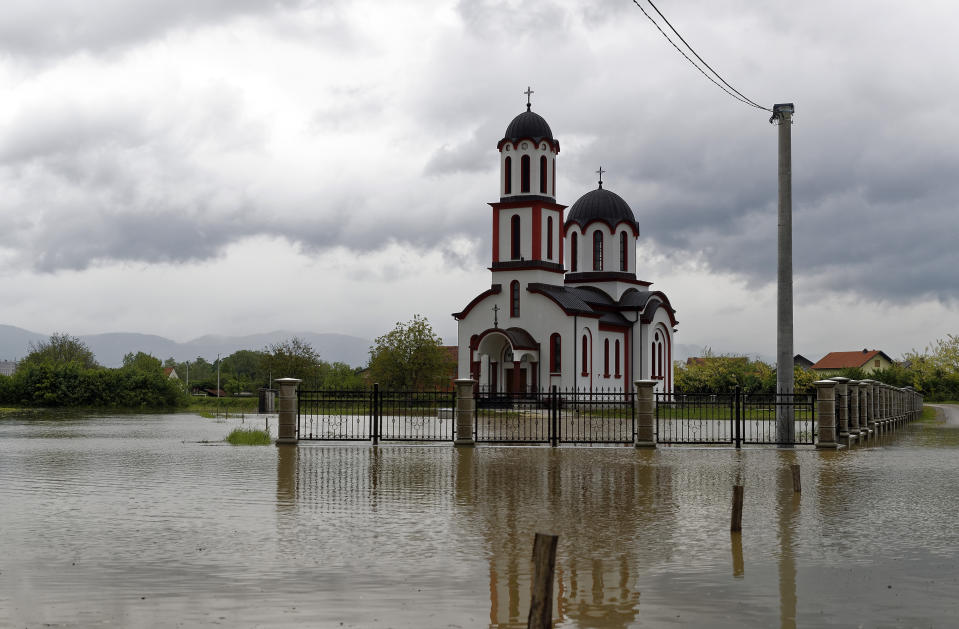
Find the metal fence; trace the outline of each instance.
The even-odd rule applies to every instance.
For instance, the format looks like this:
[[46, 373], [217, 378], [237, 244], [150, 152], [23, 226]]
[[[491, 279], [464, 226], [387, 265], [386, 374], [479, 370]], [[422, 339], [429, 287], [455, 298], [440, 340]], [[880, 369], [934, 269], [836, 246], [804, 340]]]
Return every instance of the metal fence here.
[[439, 391], [384, 391], [375, 386], [368, 390], [299, 390], [298, 397], [297, 436], [300, 440], [335, 441], [371, 441], [377, 444], [380, 440], [399, 441], [453, 441], [454, 435], [453, 411], [455, 403], [453, 392]]
[[[633, 444], [636, 432], [636, 393], [607, 390], [582, 391], [553, 389], [518, 393], [495, 393], [479, 390], [475, 395], [473, 437], [477, 442], [531, 444]], [[738, 392], [715, 394], [655, 393], [655, 440], [662, 444], [715, 444], [740, 446], [744, 444], [811, 445], [815, 443], [814, 396], [806, 394], [782, 395], [761, 395]], [[371, 441], [452, 442], [455, 438], [455, 393], [446, 391], [388, 391], [375, 386], [368, 390], [301, 390], [298, 397], [297, 438], [305, 441]], [[777, 418], [780, 414], [789, 421], [782, 431], [777, 430]]]
[[554, 387], [548, 390], [517, 393], [492, 393], [481, 390], [476, 399], [474, 438], [478, 442], [498, 443], [603, 444], [632, 444], [635, 431], [635, 393], [609, 390], [580, 391], [574, 390], [562, 390]]
[[[739, 446], [747, 444], [810, 445], [815, 444], [814, 394], [751, 394], [738, 391], [732, 393], [707, 394], [655, 393], [655, 434], [657, 444], [714, 444]], [[782, 431], [778, 430], [777, 423], [780, 414], [784, 422]]]

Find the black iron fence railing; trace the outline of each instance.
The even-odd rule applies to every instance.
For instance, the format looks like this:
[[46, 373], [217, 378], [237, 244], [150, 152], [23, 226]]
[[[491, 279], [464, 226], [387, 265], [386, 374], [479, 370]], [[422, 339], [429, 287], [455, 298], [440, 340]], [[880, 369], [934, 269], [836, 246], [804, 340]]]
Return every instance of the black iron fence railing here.
[[657, 444], [718, 444], [739, 446], [749, 444], [811, 445], [815, 444], [814, 394], [751, 394], [738, 391], [731, 393], [709, 394], [655, 393], [655, 434]]
[[[633, 444], [637, 431], [636, 393], [610, 390], [578, 391], [552, 388], [548, 390], [505, 393], [476, 390], [472, 432], [476, 442], [544, 444]], [[654, 393], [655, 439], [660, 444], [767, 444], [814, 445], [816, 436], [813, 394], [761, 395], [738, 392], [711, 394]], [[300, 390], [298, 396], [297, 439], [320, 441], [369, 441], [450, 442], [456, 438], [456, 394], [448, 391], [389, 391], [376, 386], [367, 390]]]
[[446, 391], [387, 391], [375, 386], [368, 390], [299, 390], [298, 397], [297, 435], [300, 440], [350, 441], [367, 440], [377, 443], [381, 440], [400, 441], [452, 441], [454, 437], [454, 393]]

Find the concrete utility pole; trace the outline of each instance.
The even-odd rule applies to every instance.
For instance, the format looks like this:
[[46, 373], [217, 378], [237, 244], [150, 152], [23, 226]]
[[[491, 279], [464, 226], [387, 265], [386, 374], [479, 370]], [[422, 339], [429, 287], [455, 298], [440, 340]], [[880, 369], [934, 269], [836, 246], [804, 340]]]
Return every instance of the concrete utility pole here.
[[778, 122], [778, 262], [777, 307], [777, 440], [781, 447], [791, 447], [795, 439], [794, 411], [791, 396], [794, 392], [793, 305], [792, 248], [791, 138], [792, 116], [795, 112], [793, 103], [775, 104], [770, 122]]

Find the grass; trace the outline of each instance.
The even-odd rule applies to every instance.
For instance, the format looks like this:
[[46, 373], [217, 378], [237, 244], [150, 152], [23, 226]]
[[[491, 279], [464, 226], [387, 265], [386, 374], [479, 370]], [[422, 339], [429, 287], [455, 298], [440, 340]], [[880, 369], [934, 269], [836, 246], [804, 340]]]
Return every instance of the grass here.
[[924, 422], [933, 421], [937, 420], [937, 409], [933, 407], [925, 404], [922, 408], [922, 412], [919, 420]]
[[268, 445], [272, 444], [272, 440], [268, 432], [264, 430], [249, 428], [236, 428], [227, 436], [226, 441], [233, 445]]

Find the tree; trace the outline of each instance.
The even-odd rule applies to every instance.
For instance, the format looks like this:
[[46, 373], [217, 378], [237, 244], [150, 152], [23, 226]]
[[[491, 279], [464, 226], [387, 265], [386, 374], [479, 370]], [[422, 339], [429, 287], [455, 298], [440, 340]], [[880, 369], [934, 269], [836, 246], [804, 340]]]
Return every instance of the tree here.
[[427, 319], [420, 315], [414, 315], [413, 319], [406, 323], [398, 322], [392, 331], [376, 339], [370, 349], [369, 371], [373, 381], [385, 387], [404, 390], [423, 390], [440, 387], [447, 388], [453, 363], [442, 346], [442, 340], [433, 330]]
[[150, 372], [161, 372], [163, 367], [160, 360], [139, 350], [136, 354], [128, 353], [123, 357], [123, 369], [129, 369]]
[[30, 352], [20, 363], [20, 367], [43, 364], [59, 365], [74, 364], [87, 369], [98, 367], [93, 353], [86, 344], [76, 337], [63, 333], [53, 333], [48, 341], [30, 342], [29, 346]]
[[273, 379], [287, 377], [302, 379], [307, 386], [318, 387], [321, 380], [321, 373], [325, 364], [317, 353], [308, 342], [295, 336], [282, 342], [269, 345], [264, 354], [264, 370], [268, 372]]

